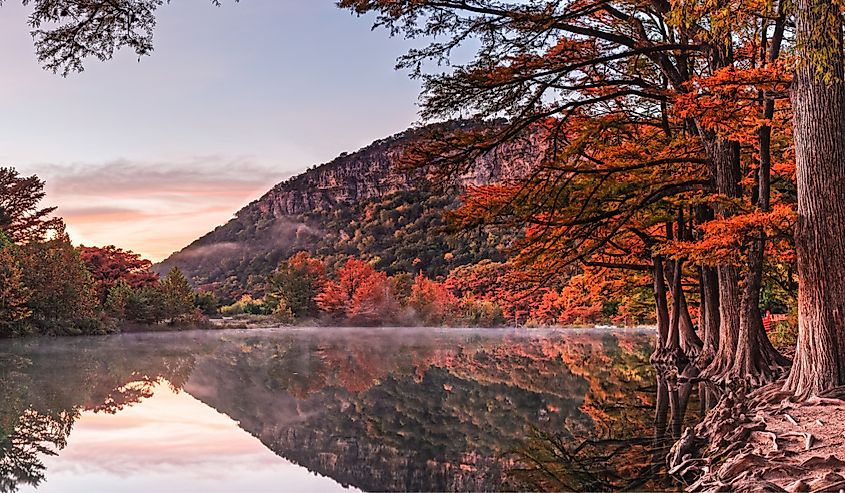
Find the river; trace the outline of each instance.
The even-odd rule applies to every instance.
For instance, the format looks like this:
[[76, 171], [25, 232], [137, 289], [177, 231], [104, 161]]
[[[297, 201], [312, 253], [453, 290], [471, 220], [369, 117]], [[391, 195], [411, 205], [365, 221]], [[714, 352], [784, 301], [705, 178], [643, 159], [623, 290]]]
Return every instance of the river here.
[[236, 331], [228, 330], [0, 341], [0, 491], [83, 492], [341, 491], [674, 490], [678, 485], [665, 475], [664, 458], [675, 437], [701, 415], [701, 399], [693, 386], [668, 386], [648, 363], [655, 335], [651, 330], [379, 329], [315, 328]]

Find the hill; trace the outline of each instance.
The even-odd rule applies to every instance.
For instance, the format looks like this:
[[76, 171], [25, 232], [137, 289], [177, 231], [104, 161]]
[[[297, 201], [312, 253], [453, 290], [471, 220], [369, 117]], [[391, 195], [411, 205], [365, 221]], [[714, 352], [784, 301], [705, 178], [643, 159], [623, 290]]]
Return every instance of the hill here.
[[[472, 185], [486, 184], [525, 175], [536, 165], [541, 154], [540, 140], [502, 147], [476, 160], [467, 173], [444, 180], [426, 169], [409, 170], [399, 165], [403, 153], [419, 144], [432, 126], [409, 130], [376, 142], [354, 153], [344, 153], [332, 161], [312, 168], [275, 186], [263, 196], [237, 212], [232, 220], [203, 236], [156, 266], [158, 273], [177, 265], [198, 287], [214, 291], [230, 299], [244, 292], [261, 292], [263, 278], [280, 263], [298, 251], [307, 251], [335, 265], [350, 255], [365, 260], [389, 274], [421, 270], [430, 277], [444, 277], [451, 269], [486, 259], [501, 260], [502, 246], [508, 242], [485, 230], [452, 232], [443, 219], [444, 212], [456, 206], [461, 191]], [[457, 129], [476, 124], [467, 122], [451, 122], [437, 126]]]

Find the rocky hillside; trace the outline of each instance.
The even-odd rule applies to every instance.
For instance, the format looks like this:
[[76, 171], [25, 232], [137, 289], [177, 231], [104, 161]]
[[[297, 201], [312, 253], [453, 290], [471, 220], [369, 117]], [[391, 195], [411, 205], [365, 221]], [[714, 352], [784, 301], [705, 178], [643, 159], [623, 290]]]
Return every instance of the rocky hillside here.
[[[413, 261], [431, 276], [443, 275], [450, 268], [499, 255], [501, 241], [482, 231], [457, 233], [448, 231], [443, 221], [443, 212], [455, 206], [460, 191], [470, 185], [485, 184], [524, 175], [538, 162], [541, 146], [538, 141], [504, 146], [479, 158], [463, 176], [456, 176], [446, 183], [425, 169], [411, 171], [398, 165], [404, 152], [419, 144], [430, 127], [410, 130], [376, 142], [354, 153], [345, 153], [334, 160], [278, 184], [267, 193], [238, 212], [232, 220], [195, 241], [156, 266], [160, 273], [178, 265], [197, 285], [225, 294], [260, 289], [260, 279], [293, 253], [303, 250], [329, 258], [356, 256], [372, 261], [384, 271], [410, 271]], [[451, 265], [444, 265], [443, 256], [448, 253]], [[470, 123], [449, 123], [457, 129]]]

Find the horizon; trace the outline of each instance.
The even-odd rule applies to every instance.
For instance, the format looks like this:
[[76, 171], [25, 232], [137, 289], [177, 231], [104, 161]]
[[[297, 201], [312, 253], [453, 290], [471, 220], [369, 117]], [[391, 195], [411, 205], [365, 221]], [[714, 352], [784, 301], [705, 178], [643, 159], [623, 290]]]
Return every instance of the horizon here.
[[[153, 56], [138, 58], [124, 50], [108, 63], [87, 63], [85, 72], [64, 78], [42, 69], [33, 54], [32, 41], [24, 21], [29, 9], [13, 2], [3, 7], [0, 61], [21, 68], [2, 76], [7, 87], [18, 88], [0, 95], [0, 106], [7, 114], [0, 132], [4, 136], [0, 163], [46, 180], [46, 205], [58, 207], [56, 215], [63, 218], [74, 243], [95, 246], [114, 245], [158, 262], [232, 218], [236, 212], [278, 183], [336, 157], [407, 129], [418, 120], [416, 103], [421, 85], [393, 67], [393, 61], [409, 47], [407, 42], [370, 29], [371, 22], [357, 18], [329, 2], [241, 3], [211, 7], [204, 2], [171, 4], [160, 10]], [[333, 37], [321, 36], [321, 29], [331, 29]]]

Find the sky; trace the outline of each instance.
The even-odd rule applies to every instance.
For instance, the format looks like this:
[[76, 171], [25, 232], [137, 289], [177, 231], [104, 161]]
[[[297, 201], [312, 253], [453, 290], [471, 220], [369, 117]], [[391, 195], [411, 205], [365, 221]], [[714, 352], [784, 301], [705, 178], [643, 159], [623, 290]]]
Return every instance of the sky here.
[[45, 206], [57, 206], [74, 243], [101, 246], [112, 244], [158, 261], [231, 218], [234, 213], [280, 181], [337, 156], [403, 130], [417, 121], [419, 83], [394, 70], [395, 59], [408, 48], [406, 42], [381, 30], [371, 31], [372, 18], [359, 18], [334, 6], [334, 0], [226, 0], [219, 9], [206, 0], [180, 0], [160, 8], [153, 55], [140, 59], [126, 51], [108, 62], [89, 61], [84, 73], [63, 78], [39, 68], [25, 20], [29, 10], [18, 1], [6, 1], [0, 15], [0, 166], [13, 166], [25, 175], [36, 174], [47, 181]]

